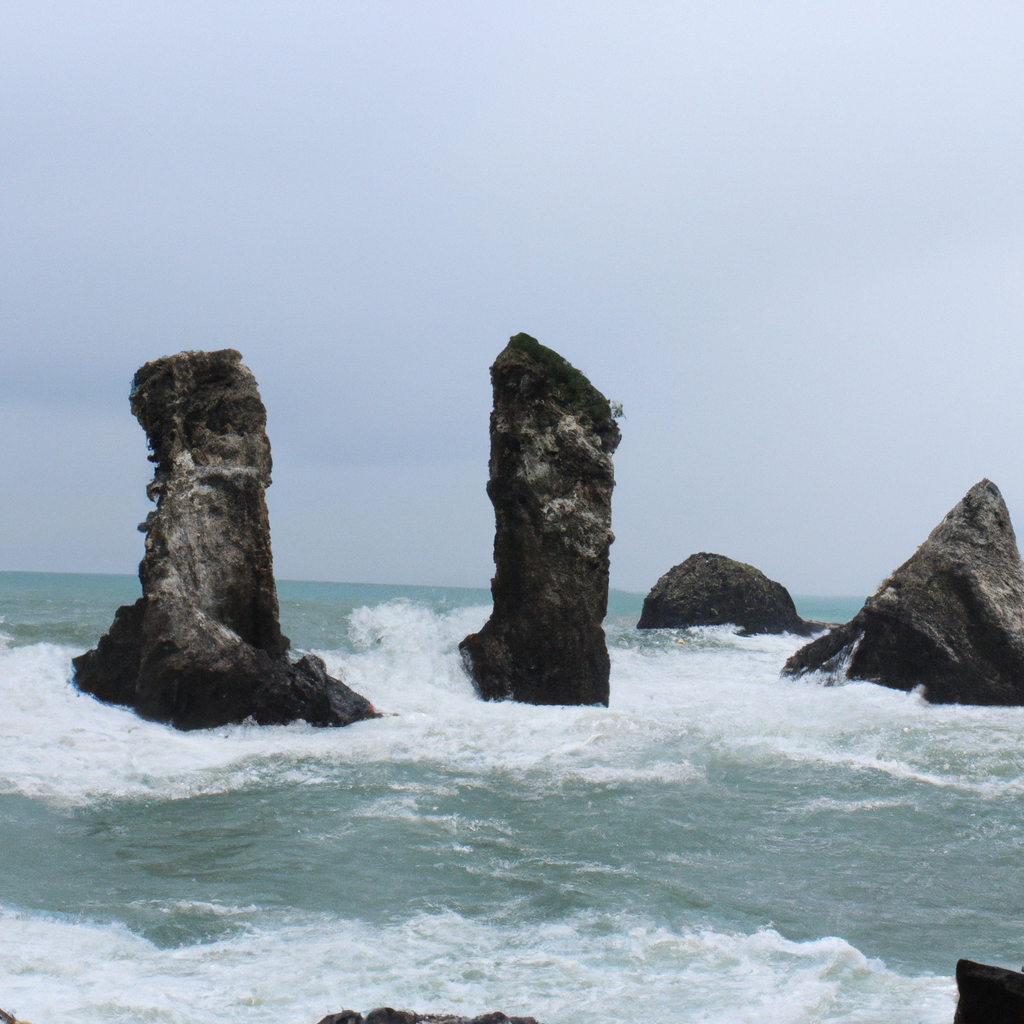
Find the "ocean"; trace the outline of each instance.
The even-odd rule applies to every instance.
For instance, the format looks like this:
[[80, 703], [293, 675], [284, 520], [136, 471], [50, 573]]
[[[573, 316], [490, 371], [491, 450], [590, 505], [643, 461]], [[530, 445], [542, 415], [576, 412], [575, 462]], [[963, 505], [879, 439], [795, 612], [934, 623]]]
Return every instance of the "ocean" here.
[[[134, 577], [0, 573], [0, 1006], [38, 1024], [232, 1022], [313, 1024], [330, 1011], [386, 1005], [429, 1012], [532, 1014], [547, 1024], [639, 1024], [643, 1022], [863, 1022], [951, 1024], [956, 997], [952, 973], [960, 955], [1012, 967], [1024, 961], [1024, 709], [930, 706], [919, 697], [861, 683], [833, 687], [778, 676], [786, 657], [804, 641], [793, 636], [741, 637], [728, 628], [637, 632], [641, 596], [613, 592], [606, 627], [612, 666], [610, 707], [539, 707], [477, 700], [455, 647], [488, 616], [488, 590], [279, 582], [282, 624], [296, 650], [313, 650], [386, 716], [342, 729], [232, 727], [184, 734], [79, 694], [70, 683], [70, 658], [96, 643], [116, 608], [139, 594]], [[859, 600], [797, 600], [805, 617], [846, 619]]]

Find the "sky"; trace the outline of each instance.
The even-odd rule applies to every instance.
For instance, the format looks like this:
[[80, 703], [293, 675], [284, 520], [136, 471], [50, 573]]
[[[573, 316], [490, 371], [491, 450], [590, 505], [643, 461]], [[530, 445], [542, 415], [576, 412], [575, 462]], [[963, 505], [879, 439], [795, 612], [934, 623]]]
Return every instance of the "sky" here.
[[149, 466], [144, 435], [127, 408], [131, 376], [144, 361], [185, 349], [238, 348], [260, 384], [274, 456], [274, 482], [267, 495], [279, 578], [488, 586], [494, 515], [486, 496], [490, 364], [511, 335], [525, 330], [567, 358], [625, 410], [613, 502], [612, 586], [641, 593], [693, 551], [714, 551], [753, 564], [800, 596], [870, 594], [979, 478], [991, 477], [1024, 524], [1024, 4], [983, 0], [629, 2], [136, 0], [124, 2], [5, 0], [0, 19], [0, 570], [133, 573], [141, 556]]

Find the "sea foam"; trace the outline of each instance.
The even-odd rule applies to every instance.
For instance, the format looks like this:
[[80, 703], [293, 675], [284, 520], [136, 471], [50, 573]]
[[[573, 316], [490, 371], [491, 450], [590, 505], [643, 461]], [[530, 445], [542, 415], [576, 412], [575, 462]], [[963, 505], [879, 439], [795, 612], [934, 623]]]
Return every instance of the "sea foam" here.
[[333, 671], [374, 702], [385, 718], [336, 730], [318, 730], [299, 723], [284, 727], [232, 727], [187, 733], [142, 720], [128, 710], [101, 704], [72, 687], [70, 660], [77, 651], [46, 643], [0, 650], [0, 790], [70, 805], [121, 797], [187, 797], [263, 784], [275, 777], [329, 782], [332, 764], [417, 761], [480, 772], [537, 770], [549, 786], [574, 777], [611, 784], [644, 778], [678, 782], [702, 778], [708, 757], [721, 750], [761, 771], [785, 762], [807, 762], [871, 772], [993, 799], [1024, 792], [1024, 709], [929, 705], [919, 697], [861, 682], [826, 688], [806, 679], [779, 678], [779, 667], [802, 640], [794, 636], [742, 637], [725, 627], [644, 633], [613, 627], [609, 634], [612, 668], [611, 707], [544, 707], [478, 701], [460, 662], [457, 640], [486, 620], [487, 608], [458, 609], [444, 614], [401, 600], [352, 612], [348, 651], [319, 651]]
[[[778, 675], [801, 637], [742, 637], [726, 627], [644, 633], [616, 623], [607, 628], [612, 667], [610, 707], [544, 707], [479, 701], [460, 661], [457, 642], [487, 619], [485, 606], [438, 611], [405, 599], [353, 610], [343, 648], [321, 651], [330, 668], [376, 704], [386, 717], [341, 729], [232, 727], [184, 734], [77, 693], [70, 679], [71, 648], [41, 642], [0, 650], [0, 792], [10, 795], [10, 819], [94, 861], [65, 900], [59, 881], [25, 876], [0, 903], [0, 1004], [39, 1021], [315, 1021], [327, 1011], [385, 1003], [426, 1010], [524, 1012], [553, 1024], [681, 1019], [714, 1022], [946, 1022], [952, 1017], [954, 955], [1006, 956], [1024, 939], [1006, 902], [1006, 857], [1016, 850], [1021, 823], [1015, 808], [1024, 781], [1024, 709], [931, 706], [919, 697], [861, 683], [832, 687]], [[294, 872], [332, 875], [305, 897]], [[124, 879], [107, 858], [124, 856]]]
[[954, 987], [949, 977], [905, 978], [835, 937], [797, 944], [768, 927], [749, 935], [704, 930], [676, 932], [632, 916], [581, 916], [527, 930], [467, 919], [454, 913], [418, 914], [378, 929], [331, 916], [288, 915], [223, 941], [162, 950], [119, 925], [98, 925], [0, 909], [0, 989], [14, 1010], [37, 1021], [190, 1024], [196, 1020], [312, 1024], [330, 1011], [386, 1004], [429, 1012], [453, 1012], [471, 1015], [493, 1009], [531, 1015], [554, 1024], [611, 1024], [624, 1021], [700, 1020], [712, 1024], [812, 1024], [833, 1019], [856, 1024], [948, 1024], [954, 1010]]

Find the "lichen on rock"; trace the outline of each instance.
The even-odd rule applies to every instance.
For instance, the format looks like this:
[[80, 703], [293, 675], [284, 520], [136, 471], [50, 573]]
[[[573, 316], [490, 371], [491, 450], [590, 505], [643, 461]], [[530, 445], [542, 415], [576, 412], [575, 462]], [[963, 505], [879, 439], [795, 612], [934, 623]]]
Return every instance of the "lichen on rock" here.
[[925, 697], [931, 702], [989, 705], [1024, 705], [1024, 569], [1007, 507], [996, 485], [984, 478], [944, 517], [914, 555], [888, 578], [852, 620], [798, 650], [786, 663], [784, 674], [797, 676], [819, 670], [835, 681], [861, 679], [908, 692], [920, 686]]
[[157, 505], [140, 528], [146, 535], [145, 555], [138, 569], [144, 595], [133, 605], [118, 608], [112, 627], [95, 648], [74, 660], [76, 686], [104, 701], [132, 707], [142, 716], [188, 730], [252, 720], [260, 724], [283, 724], [301, 718], [314, 725], [341, 725], [377, 715], [370, 703], [327, 673], [322, 660], [310, 654], [293, 663], [288, 656], [289, 640], [280, 631], [265, 492], [271, 481], [271, 452], [265, 429], [266, 413], [255, 380], [236, 350], [184, 352], [145, 364], [134, 376], [130, 406], [146, 433], [157, 469], [146, 493]]
[[692, 555], [671, 569], [660, 578], [645, 599], [637, 629], [672, 628], [734, 624], [747, 634], [781, 633], [788, 632], [803, 635], [826, 629], [831, 625], [801, 618], [790, 595], [784, 586], [770, 579], [754, 567], [717, 554], [701, 552]]
[[601, 624], [607, 607], [612, 488], [614, 484], [612, 457], [621, 437], [608, 401], [577, 368], [527, 334], [513, 336], [491, 367], [494, 404], [490, 422], [491, 446], [487, 491], [495, 510], [493, 613], [483, 628], [459, 644], [465, 663], [483, 698], [510, 699], [539, 704], [592, 704], [608, 702], [609, 658]]

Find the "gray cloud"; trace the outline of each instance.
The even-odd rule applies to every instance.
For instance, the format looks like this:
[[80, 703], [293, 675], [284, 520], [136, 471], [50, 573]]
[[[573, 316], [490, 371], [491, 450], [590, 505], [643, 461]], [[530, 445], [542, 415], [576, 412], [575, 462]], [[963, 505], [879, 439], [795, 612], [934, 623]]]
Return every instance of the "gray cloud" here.
[[[613, 584], [639, 590], [693, 550], [713, 549], [754, 563], [798, 592], [866, 593], [907, 555], [972, 482], [987, 474], [1002, 486], [1013, 513], [1024, 508], [1024, 478], [1019, 461], [1024, 197], [1024, 10], [1014, 3], [510, 3], [88, 3], [71, 7], [32, 0], [0, 13], [0, 329], [3, 337], [0, 567], [131, 571], [141, 549], [122, 521], [135, 523], [147, 468], [127, 406], [127, 382], [141, 361], [184, 348], [237, 346], [258, 377], [268, 409], [277, 470], [270, 496], [280, 575], [484, 584], [490, 573], [490, 520], [485, 495], [489, 363], [510, 334], [525, 329], [564, 354], [626, 408], [614, 513]], [[73, 495], [74, 530], [57, 494]]]

